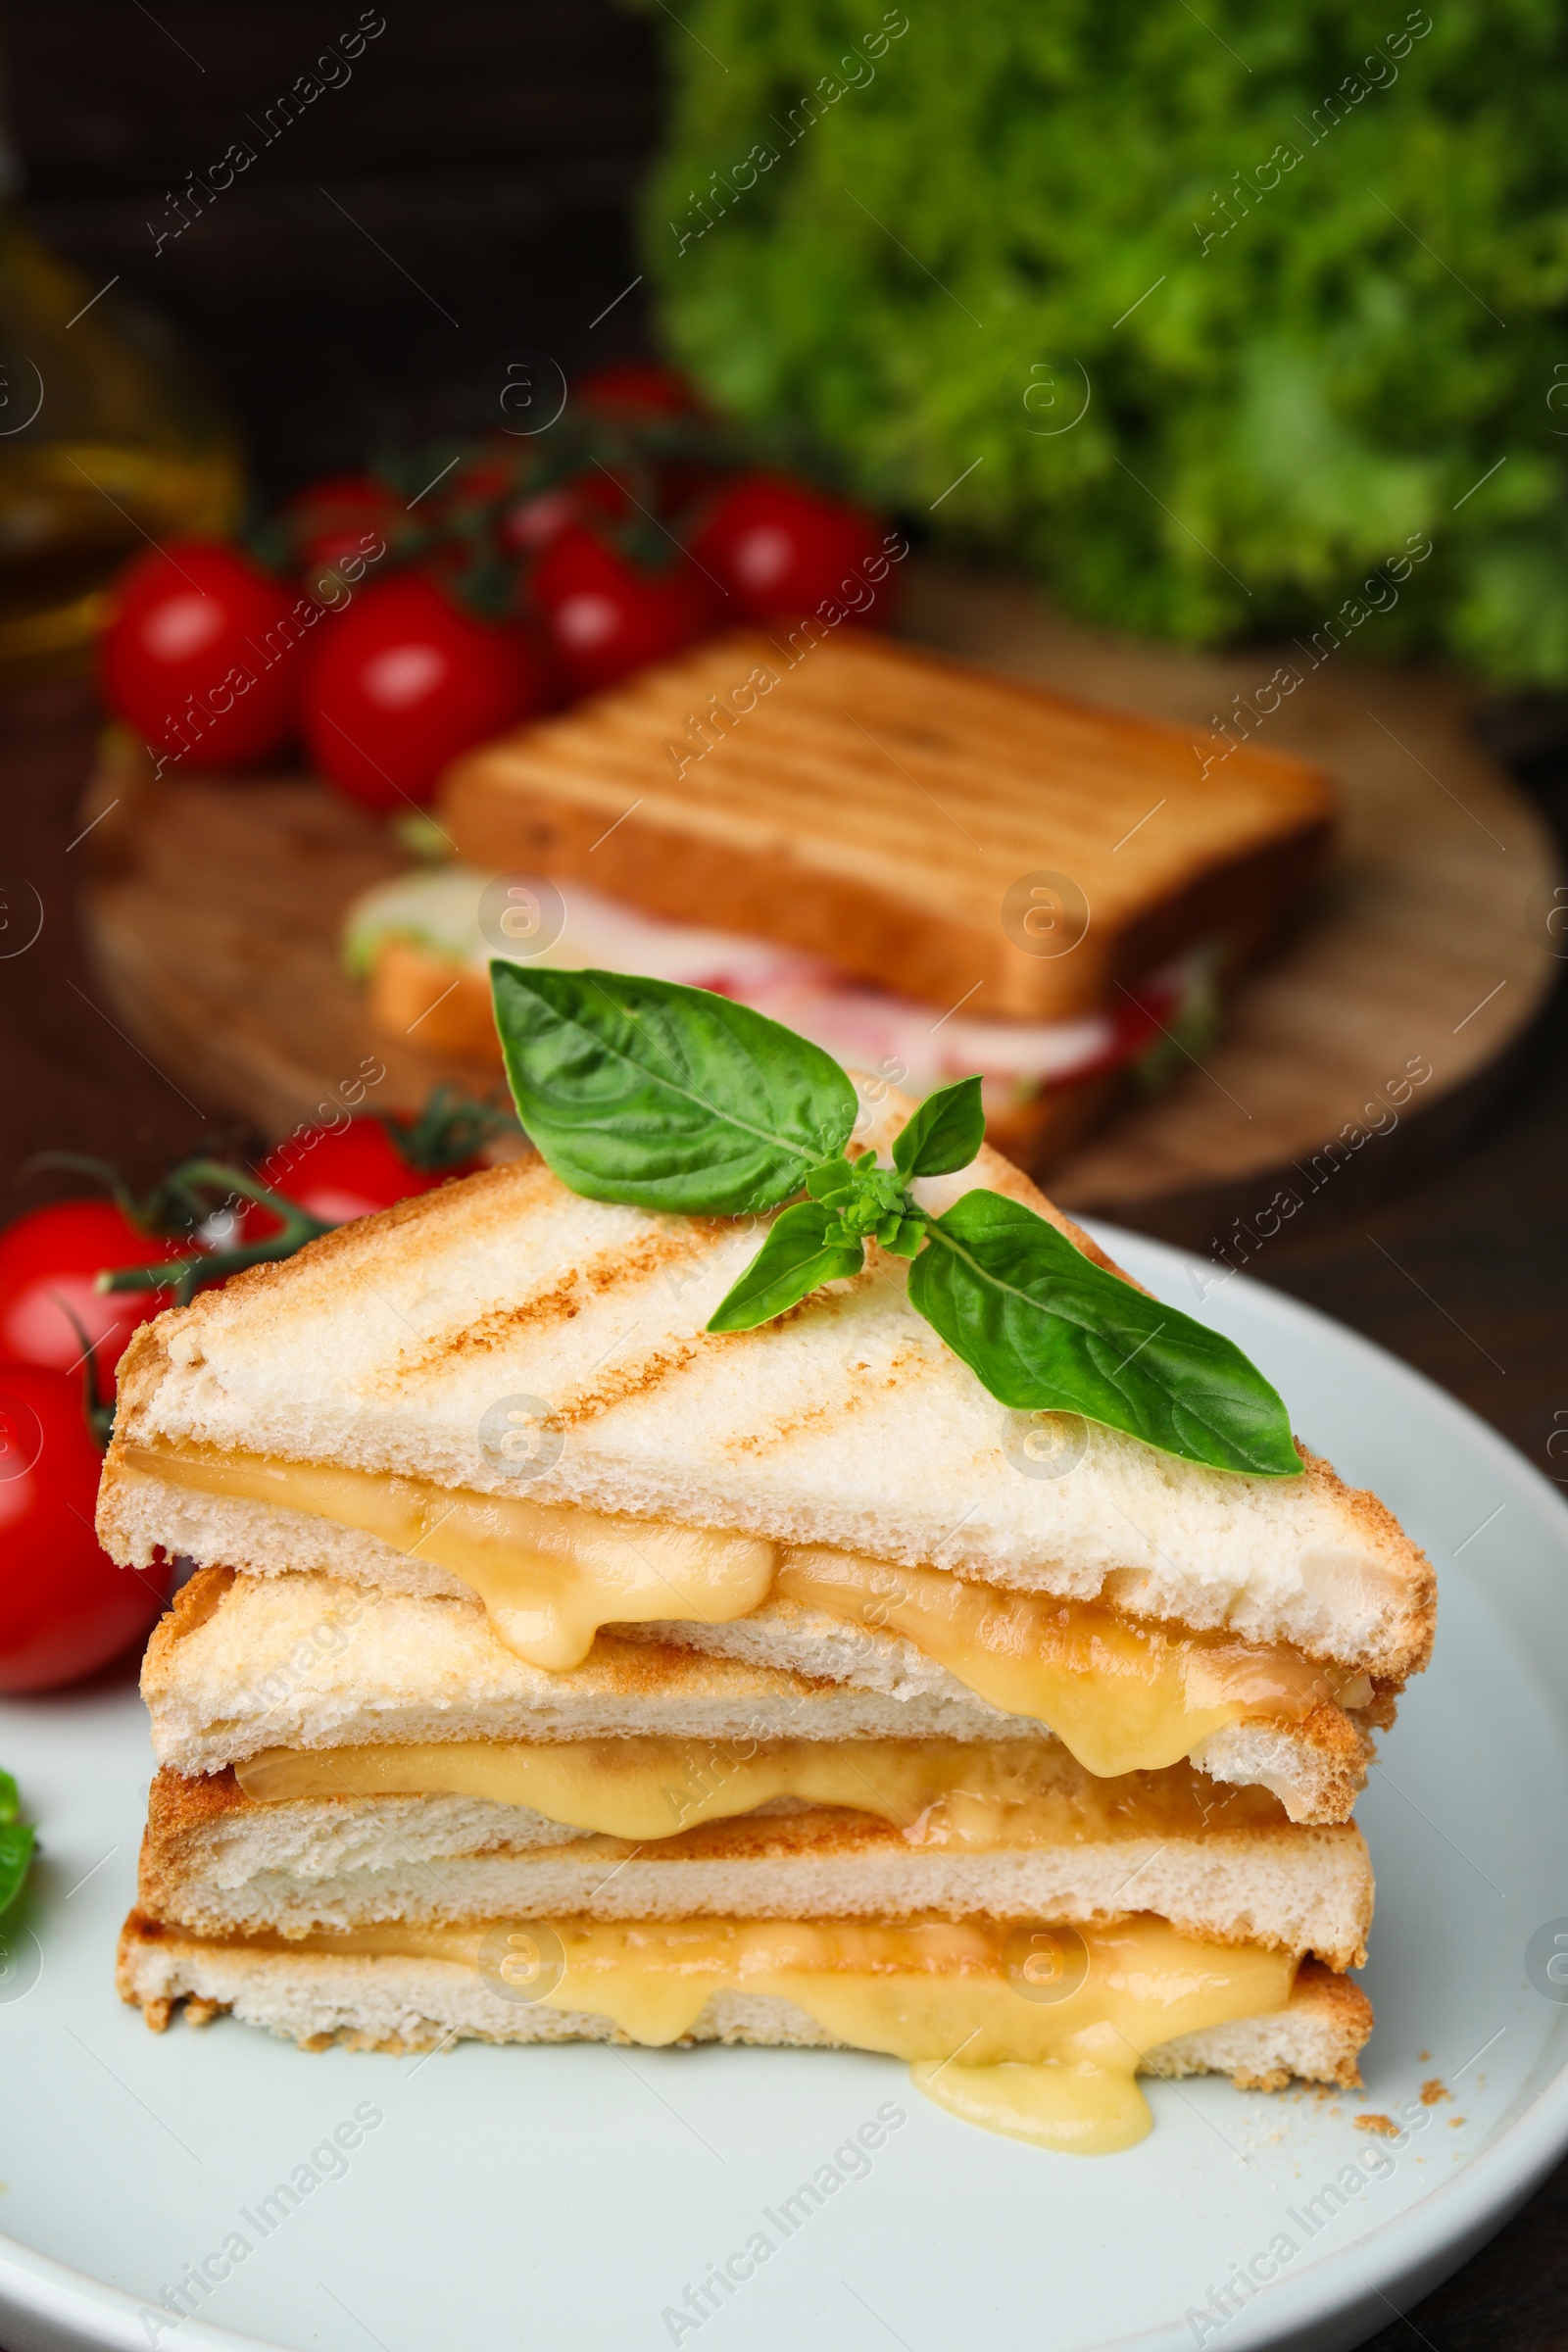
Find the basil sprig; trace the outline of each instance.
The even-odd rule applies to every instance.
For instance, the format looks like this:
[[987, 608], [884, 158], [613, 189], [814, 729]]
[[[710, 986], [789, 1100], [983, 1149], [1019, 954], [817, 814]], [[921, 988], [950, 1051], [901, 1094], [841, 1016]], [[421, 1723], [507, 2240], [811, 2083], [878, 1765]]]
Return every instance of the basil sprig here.
[[7, 1911], [21, 1891], [32, 1858], [35, 1838], [34, 1828], [20, 1819], [20, 1798], [15, 1779], [8, 1773], [0, 1771], [0, 1915]]
[[1000, 1194], [972, 1190], [940, 1216], [920, 1207], [909, 1186], [970, 1165], [984, 1139], [980, 1079], [968, 1077], [926, 1098], [895, 1140], [890, 1169], [870, 1151], [847, 1154], [858, 1104], [849, 1078], [823, 1051], [754, 1010], [707, 991], [609, 972], [537, 970], [499, 960], [491, 966], [497, 1023], [519, 1117], [548, 1163], [568, 1187], [587, 1197], [696, 1215], [739, 1215], [780, 1209], [760, 1251], [708, 1322], [712, 1333], [748, 1331], [790, 1310], [822, 1285], [860, 1272], [868, 1241], [910, 1263], [908, 1300], [1000, 1401], [1016, 1409], [1075, 1411], [1182, 1458], [1235, 1473], [1288, 1477], [1301, 1468], [1281, 1397], [1235, 1345], [1090, 1261], [1051, 1221]]

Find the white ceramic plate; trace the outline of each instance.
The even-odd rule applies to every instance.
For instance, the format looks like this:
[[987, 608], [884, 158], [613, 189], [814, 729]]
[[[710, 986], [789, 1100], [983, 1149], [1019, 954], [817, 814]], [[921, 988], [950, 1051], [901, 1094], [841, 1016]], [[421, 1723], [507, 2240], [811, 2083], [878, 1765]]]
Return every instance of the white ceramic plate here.
[[[232, 2344], [418, 2352], [443, 2344], [611, 2352], [698, 2344], [701, 2352], [937, 2352], [979, 2339], [993, 2352], [1355, 2343], [1430, 2287], [1495, 2230], [1568, 2145], [1568, 2009], [1553, 1997], [1538, 1933], [1568, 1912], [1568, 1510], [1554, 1489], [1475, 1419], [1395, 1360], [1282, 1297], [1233, 1278], [1200, 1307], [1189, 1258], [1127, 1234], [1107, 1244], [1157, 1292], [1235, 1336], [1282, 1388], [1302, 1436], [1386, 1499], [1438, 1563], [1444, 1602], [1435, 1665], [1409, 1693], [1360, 1810], [1379, 1873], [1366, 2094], [1240, 2094], [1224, 2081], [1150, 2086], [1156, 2130], [1132, 2152], [1097, 2161], [1057, 2157], [964, 2128], [917, 2096], [896, 2061], [844, 2053], [462, 2047], [424, 2060], [298, 2051], [231, 2022], [153, 2036], [111, 1987], [113, 1940], [129, 1899], [150, 1764], [143, 1719], [132, 1692], [10, 1704], [0, 1709], [0, 1761], [17, 1773], [48, 1855], [0, 2002], [0, 2335], [11, 2352], [60, 2347]], [[904, 2119], [787, 2236], [768, 2218], [888, 2101]], [[664, 2315], [760, 2231], [773, 2249], [700, 2324]], [[1354, 2129], [1357, 2112], [1397, 2113], [1435, 2077], [1451, 2091], [1401, 2143]], [[208, 2258], [221, 2278], [179, 2324], [157, 2304]], [[309, 2189], [262, 2229], [257, 2206], [291, 2177]], [[340, 2157], [329, 2135], [368, 2106], [379, 2119]], [[1253, 2266], [1250, 2294], [1226, 2288], [1240, 2266]]]

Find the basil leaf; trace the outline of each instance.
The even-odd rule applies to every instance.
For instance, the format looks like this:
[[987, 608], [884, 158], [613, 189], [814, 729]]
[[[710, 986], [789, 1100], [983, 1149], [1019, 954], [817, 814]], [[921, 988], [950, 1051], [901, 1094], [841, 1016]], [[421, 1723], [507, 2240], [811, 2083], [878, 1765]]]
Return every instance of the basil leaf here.
[[808, 1170], [804, 1186], [810, 1199], [835, 1204], [857, 1198], [854, 1167], [847, 1157], [841, 1156]]
[[839, 1223], [835, 1213], [821, 1202], [808, 1200], [786, 1209], [773, 1224], [760, 1252], [722, 1300], [706, 1327], [710, 1332], [746, 1331], [782, 1314], [824, 1282], [859, 1272], [865, 1254], [861, 1242], [827, 1242], [827, 1233]]
[[20, 1801], [15, 1779], [8, 1773], [0, 1772], [0, 1914], [4, 1913], [16, 1899], [25, 1879], [33, 1852], [35, 1833], [32, 1827], [20, 1821]]
[[1093, 1264], [1056, 1228], [1028, 1208], [988, 1191], [974, 1191], [927, 1226], [931, 1242], [910, 1268], [909, 1300], [1001, 1402], [1021, 1410], [1071, 1410], [1134, 1436], [1165, 1452], [1232, 1472], [1270, 1476], [1300, 1474], [1284, 1402], [1235, 1345]]
[[956, 1172], [969, 1165], [977, 1155], [984, 1138], [984, 1113], [981, 1102], [981, 1079], [975, 1075], [927, 1096], [895, 1140], [893, 1150], [894, 1164], [906, 1179]]
[[35, 1833], [30, 1825], [13, 1823], [0, 1829], [0, 1916], [10, 1907], [21, 1891], [32, 1858]]
[[595, 971], [536, 970], [498, 960], [490, 965], [495, 1010], [510, 1083], [523, 1126], [555, 1173], [580, 1196], [691, 1214], [745, 1214], [772, 1208], [801, 1189], [808, 1168], [843, 1152], [858, 1109], [850, 1079], [826, 1053], [754, 1010], [710, 992], [649, 978]]

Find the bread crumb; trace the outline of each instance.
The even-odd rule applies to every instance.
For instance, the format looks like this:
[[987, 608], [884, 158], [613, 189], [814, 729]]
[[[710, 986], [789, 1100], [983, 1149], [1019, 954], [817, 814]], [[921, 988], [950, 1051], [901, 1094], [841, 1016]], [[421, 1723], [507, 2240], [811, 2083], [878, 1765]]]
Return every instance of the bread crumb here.
[[1400, 2135], [1400, 2129], [1389, 2115], [1378, 2113], [1362, 2113], [1352, 2119], [1355, 2128], [1364, 2131], [1393, 2138]]
[[1451, 2100], [1451, 2095], [1438, 2077], [1433, 2077], [1423, 2082], [1420, 2094], [1421, 2103], [1427, 2107], [1431, 2107], [1444, 2100]]
[[1467, 2121], [1466, 2117], [1462, 2116], [1457, 2116], [1449, 2120], [1449, 2129], [1455, 2129], [1461, 2128]]
[[1418, 2063], [1431, 2063], [1431, 2053], [1429, 2049], [1423, 2049], [1418, 2054]]

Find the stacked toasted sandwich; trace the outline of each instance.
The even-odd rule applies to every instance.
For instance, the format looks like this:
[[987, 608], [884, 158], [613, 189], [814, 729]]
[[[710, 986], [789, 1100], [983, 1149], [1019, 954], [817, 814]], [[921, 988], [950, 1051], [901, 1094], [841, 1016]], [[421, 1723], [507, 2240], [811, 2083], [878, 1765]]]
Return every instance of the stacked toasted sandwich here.
[[[757, 1244], [756, 1219], [686, 1216], [578, 1196], [538, 1157], [402, 1202], [144, 1326], [125, 1357], [99, 1512], [102, 1540], [126, 1564], [183, 1552], [202, 1564], [154, 1637], [144, 1674], [157, 1760], [138, 1901], [122, 1940], [120, 1986], [160, 2027], [180, 2000], [199, 2023], [222, 2008], [303, 2042], [419, 2048], [453, 2036], [832, 2043], [904, 2056], [935, 2098], [968, 2118], [1052, 2147], [1117, 2148], [1148, 2129], [1137, 2072], [1352, 2082], [1371, 2011], [1346, 1973], [1364, 1957], [1372, 1874], [1350, 1811], [1377, 1729], [1431, 1647], [1432, 1572], [1381, 1505], [1304, 1455], [1298, 1476], [1236, 1476], [1090, 1419], [1003, 1405], [910, 1305], [911, 1277], [893, 1247], [754, 1330], [708, 1329]], [[966, 1170], [916, 1187], [934, 1210], [980, 1187], [1046, 1219], [1099, 1268], [1110, 1262], [989, 1147]]]
[[1335, 799], [1322, 772], [1297, 760], [1234, 746], [1218, 760], [1213, 737], [1081, 705], [851, 629], [825, 639], [808, 623], [791, 635], [722, 637], [466, 758], [450, 773], [438, 817], [460, 863], [378, 887], [351, 909], [344, 949], [387, 1032], [464, 1057], [498, 1059], [486, 965], [493, 954], [570, 969], [593, 965], [720, 990], [813, 1039], [848, 1066], [880, 1073], [916, 1099], [972, 1070], [983, 1075], [990, 1139], [1037, 1173], [1102, 1114], [1135, 1076], [1151, 1083], [1211, 1031], [1222, 998], [1321, 869]]

